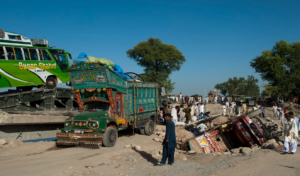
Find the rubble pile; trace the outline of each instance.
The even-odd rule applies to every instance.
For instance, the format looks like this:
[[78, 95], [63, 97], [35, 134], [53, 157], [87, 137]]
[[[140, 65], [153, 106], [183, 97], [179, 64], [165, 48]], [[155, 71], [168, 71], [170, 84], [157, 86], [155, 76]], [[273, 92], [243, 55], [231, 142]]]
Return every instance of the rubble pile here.
[[[178, 148], [182, 149], [185, 147], [183, 146], [187, 141], [187, 140], [191, 139], [195, 137], [194, 134], [186, 130], [184, 127], [180, 126], [176, 126], [175, 129], [176, 137]], [[157, 125], [155, 134], [158, 136], [152, 139], [155, 141], [158, 142], [163, 142], [165, 135], [165, 129], [166, 127], [161, 125]]]

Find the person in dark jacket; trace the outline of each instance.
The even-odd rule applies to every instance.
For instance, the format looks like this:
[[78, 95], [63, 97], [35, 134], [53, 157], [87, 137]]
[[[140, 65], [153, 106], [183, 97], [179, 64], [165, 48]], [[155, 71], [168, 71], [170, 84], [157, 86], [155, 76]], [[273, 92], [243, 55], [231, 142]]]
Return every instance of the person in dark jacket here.
[[172, 118], [171, 114], [166, 114], [165, 118], [166, 124], [166, 131], [165, 138], [162, 144], [163, 146], [163, 154], [162, 160], [157, 164], [161, 166], [165, 164], [167, 159], [168, 159], [168, 164], [173, 165], [174, 161], [175, 149], [177, 145], [176, 138], [175, 129], [175, 125], [173, 121], [171, 120]]

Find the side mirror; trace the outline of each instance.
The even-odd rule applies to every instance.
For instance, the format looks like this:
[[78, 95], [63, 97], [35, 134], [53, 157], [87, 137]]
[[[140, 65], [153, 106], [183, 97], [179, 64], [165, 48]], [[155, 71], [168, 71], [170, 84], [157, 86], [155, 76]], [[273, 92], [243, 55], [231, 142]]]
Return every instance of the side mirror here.
[[72, 58], [71, 54], [68, 54], [70, 59], [72, 59]]

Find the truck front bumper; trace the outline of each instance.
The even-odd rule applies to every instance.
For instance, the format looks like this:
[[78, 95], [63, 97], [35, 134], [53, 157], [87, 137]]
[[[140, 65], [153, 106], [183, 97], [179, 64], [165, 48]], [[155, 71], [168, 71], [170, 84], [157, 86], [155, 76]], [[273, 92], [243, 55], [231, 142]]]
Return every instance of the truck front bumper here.
[[74, 146], [91, 147], [100, 147], [102, 144], [103, 134], [86, 134], [68, 133], [56, 133], [57, 139], [56, 145], [59, 146]]

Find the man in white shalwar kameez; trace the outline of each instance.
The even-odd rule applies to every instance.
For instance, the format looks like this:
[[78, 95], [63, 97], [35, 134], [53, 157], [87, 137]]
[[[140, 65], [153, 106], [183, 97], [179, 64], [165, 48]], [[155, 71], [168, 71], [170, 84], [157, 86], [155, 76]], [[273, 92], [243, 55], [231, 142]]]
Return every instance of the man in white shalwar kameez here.
[[284, 128], [284, 154], [288, 152], [289, 152], [289, 148], [291, 147], [291, 154], [294, 154], [296, 151], [298, 143], [297, 141], [298, 137], [298, 132], [297, 125], [295, 121], [290, 114], [287, 113], [286, 115], [287, 121]]
[[284, 116], [283, 112], [282, 112], [280, 107], [278, 107], [277, 110], [277, 116], [280, 121], [282, 126], [284, 125]]
[[200, 114], [199, 109], [197, 104], [195, 102], [195, 116], [198, 116]]
[[174, 124], [176, 124], [178, 120], [177, 113], [177, 109], [176, 111], [175, 107], [172, 107], [171, 113], [172, 117], [172, 122], [173, 120]]
[[215, 96], [214, 98], [214, 102], [216, 105], [217, 101], [217, 96]]
[[200, 113], [198, 114], [203, 113], [204, 113], [204, 106], [202, 102], [200, 105]]
[[223, 111], [223, 116], [227, 115], [226, 114], [226, 109], [225, 102], [222, 107]]
[[276, 116], [277, 112], [276, 114], [277, 110], [277, 106], [275, 102], [273, 105], [273, 116]]
[[229, 102], [227, 100], [226, 105], [226, 109], [230, 108], [229, 107]]

